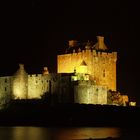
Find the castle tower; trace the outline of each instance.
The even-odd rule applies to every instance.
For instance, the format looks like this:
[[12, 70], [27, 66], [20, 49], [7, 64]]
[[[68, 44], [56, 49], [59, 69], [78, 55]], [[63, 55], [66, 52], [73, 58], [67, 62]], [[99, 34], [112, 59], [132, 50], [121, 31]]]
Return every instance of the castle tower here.
[[19, 64], [19, 68], [18, 70], [13, 77], [12, 88], [12, 92], [14, 100], [15, 99], [27, 99], [28, 95], [28, 86], [27, 88], [28, 84], [28, 75], [24, 69], [24, 65], [23, 64]]
[[[59, 55], [57, 57], [57, 72], [60, 73], [73, 73], [74, 69], [77, 71], [80, 66], [82, 62], [85, 62], [87, 69], [87, 74], [90, 74], [91, 77], [96, 80], [97, 85], [105, 86], [109, 89], [116, 91], [116, 66], [117, 56], [117, 52], [108, 52], [107, 53], [108, 49], [104, 42], [104, 37], [100, 36], [97, 36], [97, 43], [92, 47], [87, 49], [87, 48], [81, 51]], [[75, 46], [71, 47], [75, 50]]]

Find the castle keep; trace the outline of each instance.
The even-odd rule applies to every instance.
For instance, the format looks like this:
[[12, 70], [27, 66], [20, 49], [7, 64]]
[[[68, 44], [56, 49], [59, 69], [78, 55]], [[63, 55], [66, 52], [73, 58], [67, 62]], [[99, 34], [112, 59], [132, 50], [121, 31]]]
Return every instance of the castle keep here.
[[[77, 47], [76, 45], [70, 46], [73, 50], [73, 53], [58, 55], [57, 59], [58, 73], [73, 73], [74, 69], [75, 69], [77, 73], [82, 73], [83, 68], [81, 68], [83, 61], [85, 66], [86, 64], [87, 69], [85, 72], [86, 74], [90, 74], [91, 78], [95, 80], [97, 85], [107, 86], [108, 88], [114, 91], [116, 91], [116, 66], [117, 56], [117, 52], [108, 52], [107, 53], [108, 49], [104, 43], [104, 37], [99, 36], [97, 37], [98, 41], [94, 46], [93, 46], [88, 43], [86, 45], [84, 50], [80, 50], [80, 48], [79, 47], [78, 52], [75, 52], [75, 47]], [[72, 44], [70, 41], [70, 45]]]
[[[57, 55], [57, 73], [49, 73], [47, 67], [44, 68], [44, 72], [40, 74], [33, 74], [31, 75], [26, 72], [23, 64], [19, 64], [19, 70], [12, 76], [0, 77], [0, 104], [3, 104], [7, 102], [12, 99], [14, 100], [19, 99], [44, 99], [51, 103], [72, 103], [95, 104], [124, 104], [129, 101], [127, 95], [122, 95], [117, 91], [116, 82], [116, 70], [117, 52], [110, 52], [108, 48], [104, 42], [104, 37], [100, 36], [97, 36], [97, 43], [95, 44], [89, 41], [85, 44], [79, 45], [77, 41], [73, 40], [69, 41], [69, 45], [67, 49], [65, 54]], [[118, 96], [120, 98], [114, 98]]]

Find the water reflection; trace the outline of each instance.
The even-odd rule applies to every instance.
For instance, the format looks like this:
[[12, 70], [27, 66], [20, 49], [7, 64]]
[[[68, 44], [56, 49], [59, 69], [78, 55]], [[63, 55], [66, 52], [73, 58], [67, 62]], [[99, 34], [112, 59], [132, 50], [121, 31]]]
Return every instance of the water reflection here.
[[49, 134], [49, 130], [46, 128], [32, 127], [15, 127], [14, 126], [13, 131], [12, 135], [13, 133], [13, 139], [11, 140], [48, 140], [50, 139]]
[[49, 128], [48, 130], [48, 128], [38, 127], [0, 127], [0, 140], [50, 140]]
[[108, 128], [100, 127], [102, 128], [96, 127], [92, 127], [68, 128], [56, 128], [38, 127], [0, 127], [0, 140], [62, 140], [79, 139], [84, 139], [95, 138], [93, 139], [101, 138], [114, 137], [118, 137], [120, 136], [120, 132], [119, 128]]
[[96, 127], [98, 128], [94, 127], [95, 128], [89, 127], [84, 127], [82, 128], [63, 128], [59, 129], [56, 131], [57, 133], [56, 135], [58, 140], [76, 139], [85, 139], [94, 138], [92, 139], [103, 138], [111, 137], [115, 138], [120, 136], [119, 129], [115, 128], [102, 128]]

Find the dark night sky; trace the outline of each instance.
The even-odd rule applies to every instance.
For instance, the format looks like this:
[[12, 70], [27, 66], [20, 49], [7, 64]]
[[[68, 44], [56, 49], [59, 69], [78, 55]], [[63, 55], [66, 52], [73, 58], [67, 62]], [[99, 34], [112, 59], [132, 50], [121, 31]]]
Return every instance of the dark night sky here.
[[131, 98], [135, 100], [140, 101], [139, 89], [139, 72], [140, 68], [139, 55], [139, 40], [140, 36], [139, 31], [139, 25], [138, 23], [140, 15], [139, 4], [133, 1], [125, 0], [127, 1], [119, 0], [78, 0], [52, 1], [42, 2], [38, 0], [32, 0], [29, 10], [20, 4], [12, 4], [13, 7], [8, 6], [11, 8], [2, 12], [7, 12], [3, 19], [3, 32], [1, 32], [2, 37], [1, 40], [1, 49], [2, 47], [0, 58], [1, 67], [0, 72], [1, 75], [10, 75], [16, 71], [20, 62], [25, 64], [25, 67], [28, 73], [40, 73], [43, 66], [48, 66], [50, 71], [50, 72], [54, 72], [56, 67], [56, 55], [60, 53], [65, 50], [68, 40], [72, 39], [76, 39], [80, 41], [84, 41], [91, 40], [96, 43], [96, 35], [103, 35], [105, 38], [105, 43], [109, 48], [118, 52], [117, 74], [118, 84], [118, 89], [122, 92], [127, 93]]

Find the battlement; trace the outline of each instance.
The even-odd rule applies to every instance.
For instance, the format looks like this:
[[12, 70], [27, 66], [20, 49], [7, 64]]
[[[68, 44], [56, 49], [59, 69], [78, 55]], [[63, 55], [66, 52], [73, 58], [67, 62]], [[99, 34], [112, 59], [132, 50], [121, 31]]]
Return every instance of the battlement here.
[[28, 75], [28, 77], [42, 77], [44, 75], [42, 74], [30, 74], [32, 75]]
[[117, 52], [104, 52], [100, 51], [102, 52], [95, 50], [83, 50], [80, 52], [75, 52], [67, 54], [62, 54], [57, 56], [58, 59], [62, 59], [60, 58], [64, 59], [65, 56], [65, 59], [72, 59], [70, 58], [74, 56], [81, 57], [87, 57], [91, 56], [96, 57], [101, 57], [105, 58], [114, 59], [116, 62], [117, 58]]
[[94, 51], [90, 51], [92, 52], [94, 57], [103, 57], [106, 58], [104, 57], [109, 58], [117, 58], [117, 52], [101, 52], [96, 50], [92, 50]]
[[106, 56], [112, 54], [114, 55], [112, 56], [117, 56], [117, 52], [109, 52], [103, 51], [99, 51], [95, 49], [90, 49], [86, 50], [88, 49], [84, 49], [80, 51], [74, 51], [71, 53], [67, 53], [58, 55], [57, 57], [62, 56], [66, 55], [65, 56], [77, 55], [83, 53], [92, 53], [98, 56], [98, 55], [101, 56]]

